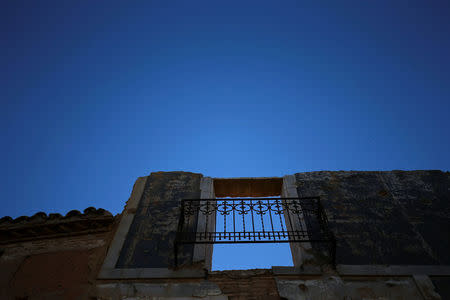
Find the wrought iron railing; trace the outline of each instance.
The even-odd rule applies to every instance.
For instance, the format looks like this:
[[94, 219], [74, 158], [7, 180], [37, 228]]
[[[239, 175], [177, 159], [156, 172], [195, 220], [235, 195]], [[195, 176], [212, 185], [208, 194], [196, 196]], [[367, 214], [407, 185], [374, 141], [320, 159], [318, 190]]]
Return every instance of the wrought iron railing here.
[[308, 197], [304, 198], [230, 198], [208, 199], [188, 199], [182, 200], [180, 217], [175, 244], [175, 264], [177, 264], [177, 250], [179, 244], [206, 244], [229, 243], [279, 243], [283, 242], [298, 243], [309, 243], [314, 244], [327, 251], [332, 263], [334, 264], [335, 246], [333, 234], [329, 229], [326, 215], [318, 197]]

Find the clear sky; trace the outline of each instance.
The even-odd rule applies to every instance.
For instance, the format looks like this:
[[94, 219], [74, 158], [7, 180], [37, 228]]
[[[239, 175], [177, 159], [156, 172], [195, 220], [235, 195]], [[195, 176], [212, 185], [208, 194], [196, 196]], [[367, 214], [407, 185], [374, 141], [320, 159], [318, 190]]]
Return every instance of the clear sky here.
[[72, 209], [82, 210], [89, 206], [102, 207], [116, 214], [121, 212], [136, 177], [155, 171], [185, 170], [216, 177], [274, 176], [316, 170], [333, 170], [450, 169], [449, 113], [450, 109], [450, 1], [194, 1], [11, 1], [0, 3], [1, 129], [1, 216], [31, 215], [39, 211], [65, 213]]

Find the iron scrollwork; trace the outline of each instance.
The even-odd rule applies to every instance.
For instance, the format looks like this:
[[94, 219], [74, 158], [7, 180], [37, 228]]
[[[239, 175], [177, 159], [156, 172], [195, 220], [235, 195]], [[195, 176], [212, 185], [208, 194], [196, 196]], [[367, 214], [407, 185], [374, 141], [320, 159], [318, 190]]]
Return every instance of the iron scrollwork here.
[[[201, 243], [205, 244], [224, 243], [264, 243], [293, 242], [327, 243], [334, 244], [334, 237], [328, 227], [327, 217], [318, 197], [310, 197], [306, 198], [239, 198], [205, 199], [188, 199], [182, 200], [181, 209], [181, 215], [175, 244], [192, 244]], [[205, 224], [193, 225], [197, 224], [198, 220], [204, 220]]]

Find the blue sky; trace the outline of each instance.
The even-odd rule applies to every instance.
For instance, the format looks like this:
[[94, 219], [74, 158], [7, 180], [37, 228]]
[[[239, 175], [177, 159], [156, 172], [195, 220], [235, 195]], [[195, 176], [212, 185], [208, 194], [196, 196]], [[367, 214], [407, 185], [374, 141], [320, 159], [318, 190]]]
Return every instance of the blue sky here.
[[1, 79], [1, 181], [2, 201], [0, 216], [31, 215], [39, 211], [65, 213], [72, 209], [82, 210], [89, 206], [102, 207], [116, 214], [121, 212], [136, 177], [155, 171], [186, 170], [216, 177], [275, 176], [315, 170], [333, 170], [450, 169], [449, 115], [450, 109], [450, 6], [448, 1], [220, 1], [19, 1], [3, 1], [0, 5], [1, 45], [0, 49]]

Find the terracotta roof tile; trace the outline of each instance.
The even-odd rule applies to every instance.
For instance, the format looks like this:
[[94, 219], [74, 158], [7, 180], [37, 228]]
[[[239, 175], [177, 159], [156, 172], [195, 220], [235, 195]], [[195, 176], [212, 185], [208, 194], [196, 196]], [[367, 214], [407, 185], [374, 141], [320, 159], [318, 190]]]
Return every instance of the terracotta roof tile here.
[[87, 207], [82, 214], [79, 210], [71, 210], [64, 216], [58, 213], [53, 213], [47, 214], [43, 212], [39, 212], [30, 217], [28, 216], [22, 216], [14, 219], [9, 216], [2, 217], [0, 220], [0, 244], [9, 243], [26, 240], [64, 236], [75, 234], [89, 233], [108, 230], [113, 222], [114, 218], [111, 213], [101, 208], [97, 209], [93, 207]]

